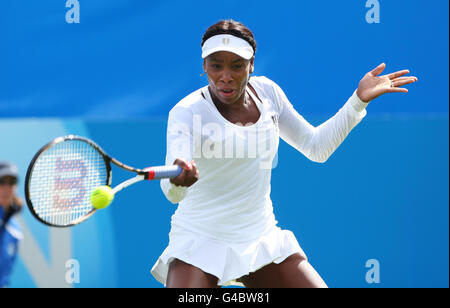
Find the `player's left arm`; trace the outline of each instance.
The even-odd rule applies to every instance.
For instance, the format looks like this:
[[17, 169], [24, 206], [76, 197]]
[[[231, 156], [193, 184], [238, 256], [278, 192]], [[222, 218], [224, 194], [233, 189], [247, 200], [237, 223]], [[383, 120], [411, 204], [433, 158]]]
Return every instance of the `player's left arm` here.
[[350, 132], [362, 119], [366, 114], [365, 109], [370, 101], [385, 93], [392, 93], [397, 92], [404, 93], [409, 91], [401, 86], [403, 86], [417, 81], [417, 77], [412, 76], [406, 77], [404, 75], [408, 74], [410, 70], [403, 70], [385, 75], [379, 76], [386, 66], [384, 63], [365, 75], [361, 80], [357, 89], [343, 107], [331, 118], [320, 125], [315, 127], [308, 123], [293, 107], [279, 87], [275, 86], [275, 92], [274, 99], [280, 102], [281, 110], [279, 119], [280, 133], [281, 138], [304, 154], [308, 158], [313, 161], [322, 163], [326, 161], [345, 139]]

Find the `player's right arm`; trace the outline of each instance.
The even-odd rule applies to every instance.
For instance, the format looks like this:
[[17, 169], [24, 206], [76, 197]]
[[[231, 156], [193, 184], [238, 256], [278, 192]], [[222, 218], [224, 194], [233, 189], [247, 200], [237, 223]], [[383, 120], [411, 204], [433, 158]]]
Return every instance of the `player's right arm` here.
[[188, 188], [196, 182], [199, 176], [196, 164], [192, 159], [193, 147], [192, 118], [193, 118], [192, 111], [188, 108], [176, 105], [169, 113], [167, 133], [166, 165], [174, 164], [180, 166], [183, 170], [179, 176], [170, 180], [169, 179], [161, 180], [161, 187], [165, 195], [169, 201], [175, 204], [179, 202], [187, 196]]

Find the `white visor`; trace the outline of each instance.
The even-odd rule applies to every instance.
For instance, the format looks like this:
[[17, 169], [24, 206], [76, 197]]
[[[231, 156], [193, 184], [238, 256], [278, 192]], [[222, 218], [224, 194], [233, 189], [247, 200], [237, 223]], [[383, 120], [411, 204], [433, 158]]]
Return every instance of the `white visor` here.
[[247, 60], [249, 60], [253, 57], [254, 53], [252, 46], [245, 40], [232, 35], [226, 34], [219, 34], [221, 35], [216, 35], [208, 39], [204, 44], [202, 48], [202, 58], [204, 59], [210, 55], [216, 52], [222, 51], [226, 51], [231, 52]]

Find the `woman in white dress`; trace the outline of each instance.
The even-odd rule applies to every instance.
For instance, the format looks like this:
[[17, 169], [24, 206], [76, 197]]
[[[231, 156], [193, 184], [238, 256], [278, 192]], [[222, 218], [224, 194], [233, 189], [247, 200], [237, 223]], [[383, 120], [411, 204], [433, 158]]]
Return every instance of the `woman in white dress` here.
[[326, 287], [325, 282], [311, 265], [292, 232], [278, 227], [274, 216], [270, 193], [271, 166], [277, 151], [280, 137], [312, 161], [324, 163], [350, 132], [365, 117], [368, 103], [384, 93], [407, 92], [402, 86], [417, 81], [417, 77], [403, 77], [410, 72], [406, 70], [380, 76], [385, 67], [384, 63], [365, 75], [348, 101], [334, 116], [318, 127], [313, 127], [295, 110], [280, 87], [268, 78], [251, 76], [254, 70], [256, 43], [252, 32], [241, 23], [231, 20], [223, 20], [208, 28], [202, 39], [203, 68], [208, 78], [209, 84], [187, 96], [171, 109], [168, 120], [166, 164], [178, 164], [184, 171], [174, 179], [161, 181], [161, 187], [168, 200], [179, 205], [172, 218], [169, 244], [151, 270], [155, 278], [168, 287], [215, 287], [232, 284], [250, 287]]

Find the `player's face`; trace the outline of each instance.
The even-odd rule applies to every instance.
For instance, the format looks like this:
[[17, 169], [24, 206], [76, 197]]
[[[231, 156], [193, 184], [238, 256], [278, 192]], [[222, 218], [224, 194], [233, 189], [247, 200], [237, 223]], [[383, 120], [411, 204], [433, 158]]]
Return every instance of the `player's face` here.
[[0, 178], [0, 205], [5, 206], [9, 206], [12, 201], [15, 189], [16, 189], [16, 179], [12, 177], [8, 176]]
[[250, 74], [253, 73], [254, 65], [254, 58], [246, 60], [231, 52], [221, 51], [208, 56], [203, 63], [203, 67], [208, 76], [209, 85], [212, 92], [212, 96], [217, 99], [222, 103], [227, 105], [232, 104], [243, 99]]

